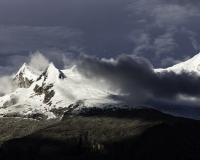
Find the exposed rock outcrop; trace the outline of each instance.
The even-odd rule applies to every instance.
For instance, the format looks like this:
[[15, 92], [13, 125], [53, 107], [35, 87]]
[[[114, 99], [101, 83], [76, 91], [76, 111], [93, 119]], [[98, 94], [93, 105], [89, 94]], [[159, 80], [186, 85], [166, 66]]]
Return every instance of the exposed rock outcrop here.
[[33, 82], [33, 80], [29, 80], [28, 78], [23, 76], [25, 74], [20, 72], [13, 80], [13, 85], [17, 85], [19, 88], [29, 88], [30, 86]]
[[41, 95], [41, 94], [45, 94], [44, 98], [43, 103], [48, 103], [55, 94], [55, 91], [50, 89], [53, 85], [51, 84], [49, 85], [44, 87], [44, 85], [40, 87], [41, 86], [36, 85], [34, 89], [35, 93]]

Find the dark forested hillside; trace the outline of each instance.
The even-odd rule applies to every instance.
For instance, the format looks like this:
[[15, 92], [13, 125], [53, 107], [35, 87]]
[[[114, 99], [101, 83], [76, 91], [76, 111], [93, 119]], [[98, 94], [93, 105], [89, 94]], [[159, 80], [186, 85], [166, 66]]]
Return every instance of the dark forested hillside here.
[[[135, 159], [139, 160], [144, 159], [200, 159], [200, 122], [198, 121], [175, 117], [150, 109], [127, 110], [119, 109], [115, 111], [110, 110], [93, 109], [84, 112], [78, 115], [73, 115], [67, 112], [61, 122], [48, 126], [43, 124], [43, 130], [38, 127], [39, 125], [42, 129], [41, 122], [36, 125], [35, 130], [30, 131], [31, 134], [21, 134], [21, 138], [15, 138], [15, 134], [10, 140], [4, 140], [1, 146], [0, 152], [0, 156], [5, 159], [19, 159], [48, 160], [79, 159]], [[1, 132], [1, 134], [12, 133], [12, 130], [20, 130], [19, 134], [25, 132], [28, 127], [24, 128], [19, 125], [16, 125], [11, 128], [7, 127], [7, 131]], [[30, 124], [29, 128], [34, 124], [29, 120]], [[21, 121], [18, 123], [22, 124], [25, 122]]]

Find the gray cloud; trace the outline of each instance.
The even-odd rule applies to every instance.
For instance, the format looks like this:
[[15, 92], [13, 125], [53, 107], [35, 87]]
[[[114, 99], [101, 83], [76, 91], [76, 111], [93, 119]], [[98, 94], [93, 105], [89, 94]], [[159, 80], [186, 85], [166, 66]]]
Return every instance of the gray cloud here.
[[167, 4], [163, 5], [159, 5], [152, 10], [152, 13], [155, 18], [157, 25], [178, 25], [188, 23], [188, 19], [196, 17], [196, 18], [200, 16], [200, 13], [198, 8], [190, 8], [183, 6], [178, 5], [180, 4]]
[[184, 27], [182, 27], [181, 30], [181, 32], [187, 35], [191, 42], [191, 43], [196, 51], [200, 51], [200, 46], [197, 40], [198, 34], [193, 31], [190, 30]]
[[[152, 1], [144, 0], [132, 0], [131, 4], [127, 5], [126, 9], [130, 12], [129, 16], [132, 21], [134, 25], [133, 29], [127, 36], [129, 41], [133, 43], [132, 52], [135, 55], [141, 55], [145, 57], [151, 61], [156, 67], [161, 67], [165, 58], [168, 57], [172, 57], [171, 60], [176, 59], [183, 59], [187, 55], [193, 56], [200, 50], [199, 39], [199, 29], [195, 26], [199, 26], [200, 10], [200, 1], [181, 0], [177, 1], [169, 0], [150, 0]], [[168, 64], [174, 64], [173, 60], [171, 63], [168, 60]]]
[[175, 44], [174, 34], [170, 32], [165, 33], [164, 35], [158, 36], [155, 40], [153, 44], [153, 47], [157, 56], [164, 53], [168, 53], [174, 50], [177, 46], [176, 42]]
[[147, 34], [145, 30], [135, 30], [128, 35], [127, 38], [132, 41], [135, 45], [133, 52], [134, 55], [138, 55], [143, 53], [147, 51], [152, 51], [154, 52], [156, 56], [160, 56], [160, 54], [169, 53], [173, 51], [178, 46], [175, 41], [174, 35], [177, 31], [174, 30], [174, 28], [170, 28], [165, 31], [167, 32], [163, 34], [156, 37], [154, 37], [148, 33]]
[[76, 60], [74, 58], [71, 53], [66, 53], [68, 54], [64, 54], [62, 55], [62, 59], [64, 66], [63, 67], [64, 69], [68, 69], [72, 67], [76, 64]]
[[127, 38], [135, 44], [135, 47], [133, 51], [133, 54], [137, 55], [142, 53], [144, 50], [148, 50], [152, 49], [152, 45], [151, 47], [150, 42], [151, 39], [149, 34], [145, 33], [145, 31], [143, 30], [135, 30], [133, 31], [129, 34], [128, 34]]
[[195, 20], [192, 18], [196, 17], [196, 18], [200, 17], [200, 12], [198, 6], [192, 5], [195, 3], [190, 3], [190, 1], [188, 0], [188, 4], [185, 0], [185, 3], [177, 3], [177, 1], [157, 0], [153, 0], [149, 1], [147, 0], [143, 0], [137, 1], [139, 0], [133, 0], [132, 4], [127, 5], [127, 10], [130, 10], [135, 14], [141, 15], [145, 15], [146, 18], [151, 19], [153, 20], [153, 24], [149, 24], [152, 25], [156, 25], [160, 27], [166, 27], [166, 25], [169, 26], [178, 25], [188, 23], [186, 24], [191, 23], [188, 21]]
[[124, 98], [133, 101], [131, 102], [145, 101], [150, 98], [154, 98], [162, 100], [176, 100], [180, 95], [189, 97], [193, 97], [200, 98], [200, 77], [197, 77], [195, 73], [189, 73], [183, 72], [180, 74], [176, 74], [173, 72], [155, 73], [152, 65], [147, 59], [139, 57], [123, 55], [119, 56], [116, 61], [112, 62], [110, 61], [100, 60], [97, 58], [88, 56], [81, 54], [77, 63], [77, 65], [79, 72], [88, 78], [93, 79], [97, 81], [103, 79], [112, 86], [112, 88], [120, 89], [121, 93], [130, 95]]

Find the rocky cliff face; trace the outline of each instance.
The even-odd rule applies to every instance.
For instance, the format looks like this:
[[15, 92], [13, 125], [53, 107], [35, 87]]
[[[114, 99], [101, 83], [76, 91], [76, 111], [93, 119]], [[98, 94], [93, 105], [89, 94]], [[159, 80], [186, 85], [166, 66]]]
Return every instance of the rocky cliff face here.
[[28, 78], [23, 76], [23, 73], [20, 72], [13, 80], [13, 84], [18, 86], [20, 88], [29, 88], [30, 86], [33, 82], [33, 80], [29, 80]]

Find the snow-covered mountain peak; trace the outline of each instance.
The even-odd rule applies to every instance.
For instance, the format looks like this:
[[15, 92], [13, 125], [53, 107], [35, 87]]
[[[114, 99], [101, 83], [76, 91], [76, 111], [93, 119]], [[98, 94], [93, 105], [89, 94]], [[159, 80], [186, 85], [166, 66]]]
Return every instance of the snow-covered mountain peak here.
[[20, 69], [20, 70], [26, 68], [28, 68], [28, 65], [25, 63], [27, 62], [25, 62]]
[[196, 55], [190, 59], [184, 62], [179, 63], [171, 67], [164, 69], [163, 68], [155, 69], [155, 72], [172, 71], [178, 74], [182, 72], [182, 71], [189, 72], [193, 72], [200, 76], [200, 53]]
[[[97, 107], [102, 108], [112, 106], [121, 107], [124, 105], [120, 100], [111, 98], [111, 95], [121, 96], [119, 92], [110, 90], [106, 85], [99, 84], [86, 78], [80, 74], [77, 70], [76, 66], [74, 66], [70, 69], [61, 70], [57, 69], [53, 63], [50, 63], [46, 70], [38, 77], [37, 71], [32, 68], [25, 63], [20, 69], [16, 75], [13, 81], [17, 82], [19, 87], [15, 91], [0, 98], [0, 117], [5, 117], [7, 116], [32, 118], [41, 119], [47, 119], [59, 117], [62, 117], [65, 111], [73, 111], [73, 113], [77, 113], [83, 108]], [[200, 75], [199, 64], [200, 66], [200, 53], [191, 59], [186, 61], [165, 69], [155, 69], [155, 72], [169, 71], [173, 71], [177, 73], [181, 73], [182, 69], [188, 72], [194, 72]]]
[[25, 62], [16, 74], [16, 75], [20, 75], [18, 74], [28, 72], [30, 71], [29, 67]]
[[49, 65], [46, 71], [47, 74], [55, 74], [59, 72], [59, 71], [55, 66], [53, 62], [49, 63]]
[[53, 62], [50, 62], [48, 66], [49, 69], [57, 69], [54, 64]]
[[66, 77], [63, 72], [56, 68], [54, 64], [52, 63], [54, 62], [51, 62], [46, 70], [41, 76], [44, 76], [44, 81], [43, 83], [47, 85], [49, 84], [53, 84], [57, 81], [59, 80], [57, 79], [62, 79], [66, 78]]
[[33, 82], [37, 80], [37, 79], [40, 74], [40, 72], [35, 70], [35, 69], [29, 66], [28, 66], [25, 62], [16, 74], [13, 79], [13, 83], [18, 85], [18, 87], [23, 88], [28, 88]]

